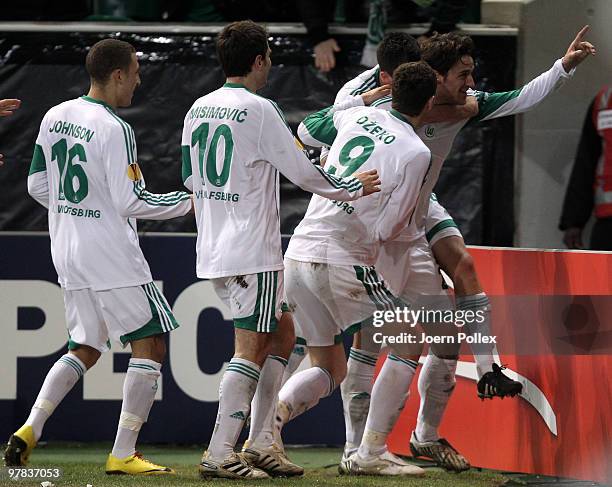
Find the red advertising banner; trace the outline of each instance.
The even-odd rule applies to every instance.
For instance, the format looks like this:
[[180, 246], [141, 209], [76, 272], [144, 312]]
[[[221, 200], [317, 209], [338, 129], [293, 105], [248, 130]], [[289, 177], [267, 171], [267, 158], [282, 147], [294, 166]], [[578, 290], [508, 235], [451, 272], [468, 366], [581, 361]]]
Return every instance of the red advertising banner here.
[[[476, 394], [476, 373], [472, 355], [462, 355], [457, 369], [457, 385], [448, 407], [440, 432], [475, 466], [501, 470], [540, 474], [612, 483], [612, 355], [600, 353], [553, 354], [549, 352], [536, 355], [501, 355], [501, 361], [508, 366], [507, 375], [524, 383], [524, 391], [521, 397], [481, 401]], [[591, 296], [612, 296], [612, 253], [525, 250], [517, 249], [469, 248], [485, 291], [491, 296], [567, 296], [579, 303]], [[612, 316], [597, 309], [573, 332], [570, 325], [568, 341], [576, 344], [576, 351], [586, 342], [589, 350], [596, 349], [599, 342], [612, 340], [611, 332], [600, 329], [599, 323], [609, 330]], [[410, 455], [409, 436], [415, 425], [419, 402], [415, 379], [408, 402], [389, 440], [389, 448], [397, 453]], [[504, 328], [504, 317], [513, 310], [492, 310], [493, 330], [502, 329], [501, 340], [511, 339], [513, 330]], [[549, 325], [539, 317], [533, 324], [535, 330]]]

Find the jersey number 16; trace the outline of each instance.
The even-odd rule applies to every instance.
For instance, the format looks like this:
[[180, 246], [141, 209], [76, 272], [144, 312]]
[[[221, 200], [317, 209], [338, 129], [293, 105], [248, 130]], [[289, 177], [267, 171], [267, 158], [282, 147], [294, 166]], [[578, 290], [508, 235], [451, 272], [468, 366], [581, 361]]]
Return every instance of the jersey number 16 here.
[[83, 166], [73, 161], [77, 156], [79, 162], [83, 163], [87, 162], [85, 150], [81, 144], [76, 143], [68, 150], [66, 139], [61, 139], [52, 146], [52, 161], [57, 160], [59, 171], [59, 200], [67, 200], [75, 204], [84, 200], [88, 193], [88, 180]]

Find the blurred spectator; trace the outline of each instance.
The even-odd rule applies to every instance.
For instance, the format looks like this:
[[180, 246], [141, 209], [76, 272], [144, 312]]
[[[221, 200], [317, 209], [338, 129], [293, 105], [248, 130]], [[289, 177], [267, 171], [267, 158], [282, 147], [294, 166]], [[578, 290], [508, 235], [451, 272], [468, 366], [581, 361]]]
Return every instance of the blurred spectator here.
[[423, 35], [428, 37], [435, 32], [444, 33], [453, 31], [469, 5], [475, 3], [471, 0], [370, 0], [370, 15], [368, 23], [368, 32], [361, 60], [361, 64], [368, 67], [373, 67], [377, 64], [376, 57], [376, 48], [384, 35], [387, 23], [394, 24], [416, 23], [431, 22], [430, 29]]
[[564, 232], [564, 242], [569, 249], [583, 249], [582, 232], [594, 209], [596, 220], [593, 229], [589, 248], [593, 250], [612, 250], [612, 84], [602, 88], [591, 103], [587, 112], [572, 172], [566, 193], [559, 228]]
[[[0, 117], [4, 117], [12, 115], [14, 111], [19, 108], [21, 104], [21, 100], [17, 99], [2, 99], [0, 102]], [[3, 164], [3, 156], [4, 155], [0, 154], [0, 166], [4, 165]]]

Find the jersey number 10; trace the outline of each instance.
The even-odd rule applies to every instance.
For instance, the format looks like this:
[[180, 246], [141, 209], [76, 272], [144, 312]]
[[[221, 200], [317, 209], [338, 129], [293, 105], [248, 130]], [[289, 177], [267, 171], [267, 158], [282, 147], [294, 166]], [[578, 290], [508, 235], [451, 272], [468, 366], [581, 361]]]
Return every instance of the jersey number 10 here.
[[[225, 185], [229, 177], [233, 151], [234, 144], [230, 127], [224, 124], [222, 124], [217, 127], [212, 136], [208, 150], [208, 154], [206, 158], [206, 177], [211, 184], [217, 187], [221, 187]], [[204, 171], [203, 165], [208, 141], [209, 129], [209, 123], [205, 122], [196, 128], [192, 134], [191, 147], [199, 143], [198, 158], [198, 165], [201, 178], [204, 179]], [[217, 170], [217, 162], [216, 158], [218, 142], [222, 136], [224, 140], [224, 156], [222, 169], [220, 173]]]

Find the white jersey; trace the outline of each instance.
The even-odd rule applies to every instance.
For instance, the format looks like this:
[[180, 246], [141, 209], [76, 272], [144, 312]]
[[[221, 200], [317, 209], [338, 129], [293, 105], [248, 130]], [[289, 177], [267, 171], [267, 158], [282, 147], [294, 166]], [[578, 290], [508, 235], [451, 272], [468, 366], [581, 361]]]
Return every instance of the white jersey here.
[[[432, 166], [426, 185], [431, 191], [437, 182], [444, 161], [450, 152], [454, 141], [460, 130], [467, 124], [489, 120], [500, 117], [518, 114], [530, 110], [539, 104], [543, 99], [562, 85], [566, 79], [572, 76], [575, 70], [566, 73], [559, 58], [551, 68], [522, 87], [508, 92], [490, 93], [470, 90], [469, 94], [476, 97], [479, 105], [479, 112], [474, 118], [451, 122], [425, 124], [416, 131], [419, 136], [431, 151], [432, 159]], [[425, 232], [425, 222], [428, 214], [429, 204], [418, 207], [412, 224], [397, 238], [407, 241], [412, 241]], [[339, 91], [334, 107], [335, 111], [349, 107], [364, 104], [361, 96], [350, 95], [354, 89], [350, 91], [343, 89]], [[364, 73], [346, 84], [352, 87], [356, 85], [365, 86], [365, 80], [370, 79], [375, 68]], [[373, 103], [372, 107], [391, 110], [391, 96], [387, 96]], [[379, 85], [368, 87], [366, 91]]]
[[196, 100], [185, 118], [182, 137], [183, 177], [186, 186], [194, 192], [197, 227], [197, 275], [201, 278], [214, 278], [250, 274], [283, 269], [279, 214], [279, 171], [301, 188], [336, 200], [354, 200], [363, 194], [363, 185], [355, 178], [338, 178], [313, 165], [299, 147], [276, 104], [247, 90], [242, 84], [226, 83], [223, 87]]
[[429, 190], [424, 190], [430, 163], [430, 152], [416, 134], [409, 121], [395, 110], [385, 111], [369, 107], [360, 107], [336, 112], [326, 109], [309, 116], [299, 127], [299, 136], [308, 146], [320, 139], [332, 146], [325, 167], [329, 173], [346, 176], [358, 171], [377, 169], [381, 180], [381, 192], [350, 204], [336, 201], [329, 201], [313, 195], [304, 218], [295, 230], [285, 256], [302, 262], [315, 262], [339, 265], [373, 265], [376, 260], [380, 244], [397, 236], [410, 220], [419, 200], [429, 198]]
[[50, 109], [43, 118], [36, 143], [28, 181], [28, 190], [35, 199], [49, 209], [48, 213], [52, 258], [62, 287], [68, 290], [84, 289], [103, 290], [141, 285], [152, 281], [150, 270], [139, 246], [135, 218], [150, 219], [166, 219], [185, 215], [191, 209], [190, 196], [184, 192], [153, 194], [145, 190], [145, 183], [137, 163], [136, 144], [132, 128], [118, 116], [111, 107], [87, 96], [65, 102]]

